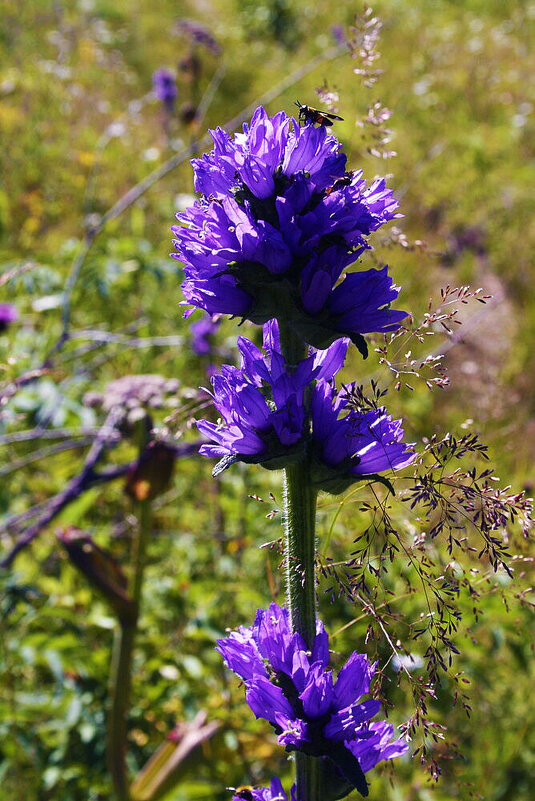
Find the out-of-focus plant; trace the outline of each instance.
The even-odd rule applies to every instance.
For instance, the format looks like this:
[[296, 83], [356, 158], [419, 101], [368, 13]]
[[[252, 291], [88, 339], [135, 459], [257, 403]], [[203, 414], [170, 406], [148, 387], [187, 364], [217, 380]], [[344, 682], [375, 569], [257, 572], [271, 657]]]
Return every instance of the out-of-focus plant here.
[[[126, 376], [111, 383], [103, 394], [92, 392], [86, 396], [85, 402], [104, 411], [104, 422], [97, 432], [81, 471], [61, 493], [44, 505], [33, 524], [21, 535], [17, 543], [5, 559], [5, 566], [66, 508], [77, 501], [94, 486], [125, 478], [125, 491], [132, 501], [137, 522], [129, 551], [129, 563], [126, 569], [116, 561], [111, 552], [99, 546], [88, 533], [71, 526], [59, 531], [58, 536], [71, 562], [93, 588], [105, 598], [116, 619], [116, 631], [110, 675], [107, 721], [107, 759], [117, 798], [125, 801], [131, 798], [149, 801], [159, 798], [164, 788], [167, 792], [184, 772], [184, 763], [204, 741], [212, 736], [218, 727], [216, 722], [204, 723], [204, 718], [198, 715], [193, 722], [180, 724], [153, 758], [148, 769], [142, 771], [132, 791], [127, 765], [128, 739], [128, 718], [130, 706], [132, 663], [142, 603], [143, 579], [152, 532], [152, 503], [168, 488], [176, 459], [196, 454], [198, 443], [176, 444], [156, 437], [150, 410], [177, 406], [178, 381], [155, 375]], [[120, 466], [96, 469], [107, 448], [129, 441], [135, 444], [138, 458]]]

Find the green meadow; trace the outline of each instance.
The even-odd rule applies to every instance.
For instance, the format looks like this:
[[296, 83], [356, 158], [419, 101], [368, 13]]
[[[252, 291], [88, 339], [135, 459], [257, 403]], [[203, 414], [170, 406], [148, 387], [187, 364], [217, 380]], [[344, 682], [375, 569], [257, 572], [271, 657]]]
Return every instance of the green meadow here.
[[[322, 109], [334, 98], [335, 127], [352, 169], [388, 177], [404, 215], [377, 233], [367, 266], [389, 265], [401, 291], [396, 306], [411, 312], [415, 328], [426, 314], [457, 314], [427, 326], [422, 337], [399, 337], [388, 346], [375, 334], [366, 362], [355, 351], [342, 379], [388, 389], [385, 402], [419, 452], [435, 437], [477, 435], [488, 448], [488, 460], [469, 452], [447, 470], [493, 467], [506, 496], [533, 494], [535, 435], [535, 302], [533, 256], [535, 248], [535, 1], [519, 0], [378, 0], [373, 9], [383, 23], [370, 76], [356, 74], [362, 59], [336, 43], [336, 25], [348, 35], [362, 4], [296, 0], [137, 0], [0, 0], [0, 303], [15, 304], [20, 318], [0, 333], [0, 553], [4, 557], [80, 471], [106, 415], [106, 387], [124, 376], [156, 374], [172, 382], [150, 415], [159, 437], [178, 446], [198, 440], [193, 419], [210, 415], [206, 395], [208, 361], [191, 350], [190, 324], [180, 304], [181, 264], [170, 258], [174, 214], [194, 201], [191, 159], [210, 149], [207, 129], [222, 125], [237, 131], [258, 104], [296, 114], [295, 100]], [[395, 478], [396, 495], [359, 485], [341, 496], [319, 495], [319, 609], [331, 633], [335, 659], [363, 649], [378, 663], [388, 720], [398, 726], [415, 715], [416, 699], [423, 693], [410, 756], [377, 767], [371, 776], [371, 801], [530, 801], [535, 786], [533, 549], [518, 520], [501, 525], [512, 571], [494, 570], [477, 531], [459, 506], [450, 521], [461, 543], [450, 552], [446, 535], [428, 535], [437, 518], [408, 502], [408, 482]], [[176, 461], [173, 477], [151, 503], [151, 519], [128, 724], [128, 768], [133, 779], [172, 729], [201, 710], [220, 727], [186, 762], [165, 798], [171, 801], [231, 801], [230, 787], [268, 783], [273, 774], [290, 783], [291, 765], [266, 722], [252, 718], [238, 680], [225, 669], [213, 643], [230, 627], [250, 624], [256, 609], [283, 597], [281, 473], [239, 463], [214, 480], [211, 460], [191, 454]], [[106, 758], [106, 707], [115, 618], [105, 599], [76, 571], [60, 538], [73, 529], [85, 532], [128, 573], [139, 509], [126, 473], [112, 481], [89, 483], [0, 573], [0, 796], [8, 801], [102, 801], [113, 798]], [[214, 338], [213, 363], [234, 363], [236, 335], [258, 336], [258, 329], [226, 318]], [[175, 70], [179, 95], [170, 115], [152, 93], [152, 73], [161, 66]], [[138, 447], [133, 425], [102, 457], [105, 469], [135, 461]], [[193, 43], [182, 19], [200, 22], [220, 48]], [[440, 355], [448, 386], [432, 385], [437, 372], [425, 357]], [[427, 692], [430, 652], [439, 660], [434, 690]], [[443, 575], [456, 587], [444, 610]], [[372, 539], [365, 560], [358, 562], [364, 532]], [[409, 653], [415, 657], [406, 672], [398, 666]], [[355, 575], [363, 578], [358, 592], [349, 587]]]

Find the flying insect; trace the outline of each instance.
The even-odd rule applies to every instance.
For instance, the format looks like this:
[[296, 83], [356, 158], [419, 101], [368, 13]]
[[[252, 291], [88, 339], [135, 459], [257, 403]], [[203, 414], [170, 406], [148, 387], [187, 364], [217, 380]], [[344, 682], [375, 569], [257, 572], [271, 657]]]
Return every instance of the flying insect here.
[[334, 121], [343, 121], [344, 118], [341, 117], [332, 113], [318, 110], [308, 105], [295, 101], [295, 105], [299, 107], [299, 115], [298, 113], [299, 123], [305, 124], [309, 123], [322, 125], [326, 127], [333, 125]]

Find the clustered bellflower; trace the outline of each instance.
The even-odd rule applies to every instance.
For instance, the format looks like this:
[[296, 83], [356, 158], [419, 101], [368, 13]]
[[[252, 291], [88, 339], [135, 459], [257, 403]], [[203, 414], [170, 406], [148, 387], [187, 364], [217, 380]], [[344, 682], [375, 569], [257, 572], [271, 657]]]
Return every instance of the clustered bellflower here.
[[322, 350], [341, 337], [350, 337], [365, 357], [367, 350], [363, 334], [397, 330], [406, 312], [389, 309], [399, 292], [386, 269], [344, 273], [369, 246], [368, 236], [397, 215], [397, 202], [381, 178], [367, 186], [361, 171], [346, 172], [346, 155], [340, 152], [341, 143], [322, 126], [307, 125], [302, 128], [282, 111], [270, 118], [260, 106], [242, 132], [231, 136], [220, 128], [211, 132], [215, 149], [193, 161], [196, 188], [202, 198], [177, 217], [180, 224], [173, 227], [176, 258], [183, 262], [186, 279], [181, 290], [189, 303], [210, 313], [222, 313], [247, 318], [259, 325], [281, 316], [301, 339]]
[[[214, 475], [238, 460], [275, 468], [294, 465], [302, 485], [337, 493], [362, 478], [386, 481], [378, 473], [406, 466], [416, 456], [403, 441], [403, 428], [382, 409], [361, 409], [355, 402], [354, 384], [337, 390], [333, 379], [343, 365], [350, 340], [367, 357], [365, 334], [396, 331], [407, 313], [390, 309], [399, 292], [386, 267], [346, 272], [370, 246], [369, 236], [397, 215], [397, 203], [381, 178], [367, 186], [361, 172], [348, 172], [339, 141], [322, 126], [299, 125], [282, 111], [270, 118], [261, 106], [233, 138], [220, 128], [212, 132], [214, 150], [193, 162], [198, 202], [177, 217], [179, 224], [173, 227], [176, 256], [184, 265], [185, 280], [181, 287], [187, 303], [210, 314], [229, 314], [264, 326], [263, 350], [242, 336], [238, 341], [240, 367], [223, 365], [220, 375], [212, 376], [212, 396], [220, 421], [199, 420], [197, 426], [208, 441], [201, 446], [201, 454], [220, 459]], [[404, 754], [409, 746], [395, 737], [392, 724], [373, 720], [380, 710], [380, 702], [366, 697], [375, 668], [364, 654], [353, 653], [335, 678], [329, 666], [329, 639], [320, 621], [310, 651], [299, 631], [293, 631], [289, 611], [272, 602], [268, 609], [258, 611], [252, 628], [242, 627], [217, 643], [226, 665], [244, 680], [247, 702], [257, 718], [268, 720], [285, 749], [322, 760], [321, 774], [325, 799], [343, 798], [354, 787], [364, 796], [369, 793], [365, 774], [380, 761]], [[306, 503], [290, 493], [286, 502], [288, 518], [287, 559], [301, 561], [304, 538], [315, 534], [288, 511]], [[236, 793], [234, 801], [288, 801], [279, 780], [274, 778], [270, 787]], [[291, 613], [304, 604], [305, 592], [290, 584]], [[287, 362], [280, 343], [279, 322], [284, 333], [284, 353], [308, 354], [295, 364]], [[303, 775], [299, 774], [290, 801], [302, 792]], [[313, 569], [303, 578], [302, 587], [314, 587]]]
[[364, 775], [380, 761], [402, 755], [409, 749], [402, 739], [392, 740], [394, 727], [385, 721], [370, 721], [380, 710], [380, 700], [362, 698], [368, 694], [375, 667], [364, 654], [353, 652], [335, 679], [329, 667], [329, 641], [321, 620], [317, 624], [317, 632], [310, 652], [299, 632], [292, 633], [289, 612], [272, 602], [267, 610], [258, 610], [252, 628], [241, 627], [216, 644], [228, 667], [244, 681], [247, 701], [256, 717], [265, 719], [274, 727], [279, 742], [289, 751], [299, 751], [328, 761], [339, 780], [367, 795], [368, 786]]
[[202, 455], [221, 458], [216, 474], [236, 461], [259, 462], [270, 469], [286, 465], [295, 457], [303, 457], [308, 449], [312, 467], [312, 479], [318, 488], [337, 494], [360, 478], [403, 467], [410, 463], [415, 456], [403, 441], [403, 431], [400, 421], [395, 421], [383, 410], [360, 412], [348, 407], [352, 384], [337, 394], [332, 379], [343, 366], [349, 341], [342, 338], [323, 351], [317, 351], [294, 367], [288, 365], [281, 353], [277, 322], [273, 320], [264, 326], [264, 353], [248, 339], [240, 337], [237, 344], [242, 357], [240, 367], [222, 366], [223, 373], [212, 378], [212, 397], [222, 419], [218, 424], [204, 420], [197, 421], [198, 428], [212, 443], [203, 444], [199, 450]]
[[288, 463], [294, 453], [301, 452], [305, 437], [308, 418], [305, 394], [312, 381], [331, 379], [343, 365], [348, 345], [348, 339], [340, 339], [329, 348], [315, 353], [294, 367], [288, 366], [280, 351], [278, 327], [274, 320], [264, 326], [264, 353], [251, 341], [243, 337], [238, 338], [238, 349], [241, 355], [240, 368], [223, 365], [221, 375], [212, 376], [212, 396], [216, 407], [224, 420], [218, 424], [205, 420], [197, 421], [198, 429], [215, 444], [203, 444], [199, 450], [202, 455], [222, 458], [221, 470], [238, 460], [249, 462], [261, 462], [267, 467], [276, 468]]

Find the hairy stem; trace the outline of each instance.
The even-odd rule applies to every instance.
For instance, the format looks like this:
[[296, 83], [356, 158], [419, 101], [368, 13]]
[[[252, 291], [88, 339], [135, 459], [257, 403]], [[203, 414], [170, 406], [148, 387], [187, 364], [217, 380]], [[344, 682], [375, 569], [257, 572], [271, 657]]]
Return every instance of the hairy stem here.
[[[316, 631], [315, 570], [315, 532], [317, 491], [312, 486], [308, 459], [306, 455], [302, 460], [287, 467], [285, 471], [284, 499], [285, 505], [285, 548], [287, 579], [287, 595], [293, 631], [300, 633], [310, 650], [312, 646]], [[301, 801], [321, 801], [321, 766], [319, 760], [298, 752], [295, 756], [297, 798]], [[306, 346], [282, 322], [280, 326], [281, 348], [288, 363], [296, 365], [306, 354]]]
[[293, 630], [298, 632], [303, 636], [308, 648], [312, 647], [316, 630], [315, 577], [315, 528], [316, 492], [311, 486], [308, 465], [305, 461], [286, 467], [285, 482], [286, 554], [287, 588], [289, 606]]

